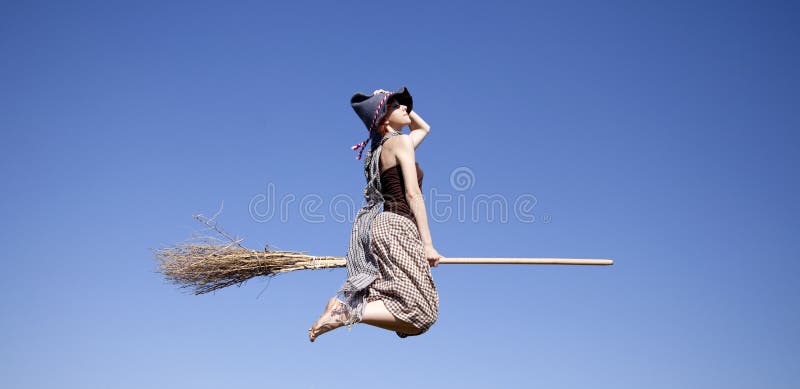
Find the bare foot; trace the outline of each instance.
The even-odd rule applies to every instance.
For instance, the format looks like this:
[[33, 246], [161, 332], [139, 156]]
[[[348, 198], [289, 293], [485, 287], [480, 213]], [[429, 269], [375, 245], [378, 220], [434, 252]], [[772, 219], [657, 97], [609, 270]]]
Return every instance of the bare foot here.
[[309, 340], [312, 342], [320, 335], [344, 325], [347, 316], [343, 308], [344, 303], [335, 296], [329, 300], [323, 313], [317, 321], [312, 326], [309, 330]]

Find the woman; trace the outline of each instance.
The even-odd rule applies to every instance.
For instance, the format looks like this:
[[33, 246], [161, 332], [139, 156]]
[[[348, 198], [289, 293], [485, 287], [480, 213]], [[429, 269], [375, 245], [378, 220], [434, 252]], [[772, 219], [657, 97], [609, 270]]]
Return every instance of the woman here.
[[[422, 172], [415, 160], [415, 150], [430, 131], [430, 126], [413, 110], [413, 99], [404, 86], [396, 94], [380, 89], [370, 96], [358, 93], [351, 98], [351, 105], [367, 128], [370, 137], [353, 147], [354, 151], [360, 148], [359, 159], [367, 143], [373, 142], [363, 164], [367, 183], [364, 192], [367, 204], [358, 213], [351, 232], [351, 239], [346, 258], [348, 278], [336, 295], [329, 300], [322, 315], [309, 330], [309, 339], [313, 342], [317, 336], [342, 326], [363, 323], [394, 331], [401, 337], [423, 334], [438, 318], [438, 294], [429, 269], [437, 264], [442, 257], [433, 246], [421, 189]], [[401, 134], [405, 125], [409, 127], [410, 134]]]

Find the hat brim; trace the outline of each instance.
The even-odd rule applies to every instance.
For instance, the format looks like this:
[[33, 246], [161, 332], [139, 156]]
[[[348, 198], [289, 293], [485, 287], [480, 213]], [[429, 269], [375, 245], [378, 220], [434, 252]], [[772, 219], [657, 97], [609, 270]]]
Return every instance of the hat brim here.
[[396, 92], [392, 94], [389, 98], [387, 102], [392, 101], [397, 101], [398, 103], [407, 107], [407, 112], [410, 113], [413, 108], [413, 101], [412, 97], [407, 88], [403, 86]]

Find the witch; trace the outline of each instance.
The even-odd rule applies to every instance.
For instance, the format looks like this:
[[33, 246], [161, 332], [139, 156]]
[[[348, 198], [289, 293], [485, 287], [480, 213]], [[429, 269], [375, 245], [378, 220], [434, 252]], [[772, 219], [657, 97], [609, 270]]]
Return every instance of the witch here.
[[[405, 86], [394, 93], [379, 89], [371, 95], [357, 93], [351, 97], [351, 105], [369, 132], [369, 137], [351, 148], [359, 151], [357, 159], [361, 159], [367, 144], [372, 142], [364, 161], [365, 186], [364, 193], [366, 204], [358, 211], [352, 229], [346, 258], [347, 278], [344, 284], [328, 302], [323, 313], [308, 331], [310, 342], [314, 341], [319, 335], [343, 326], [364, 323], [392, 331], [402, 338], [425, 333], [438, 319], [439, 296], [430, 270], [443, 258], [434, 247], [429, 229], [425, 205], [421, 189], [423, 173], [415, 159], [415, 150], [430, 131], [430, 126], [414, 111], [412, 97]], [[407, 125], [410, 130], [408, 134], [402, 134]]]

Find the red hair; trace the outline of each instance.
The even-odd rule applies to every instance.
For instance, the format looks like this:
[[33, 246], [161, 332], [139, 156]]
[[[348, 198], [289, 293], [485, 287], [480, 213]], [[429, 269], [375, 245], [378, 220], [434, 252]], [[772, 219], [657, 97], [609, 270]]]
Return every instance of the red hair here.
[[376, 128], [381, 137], [385, 136], [388, 131], [386, 127], [389, 118], [394, 111], [400, 107], [400, 104], [395, 101], [392, 101], [387, 104], [386, 108], [386, 112], [379, 118], [377, 122], [378, 124]]

